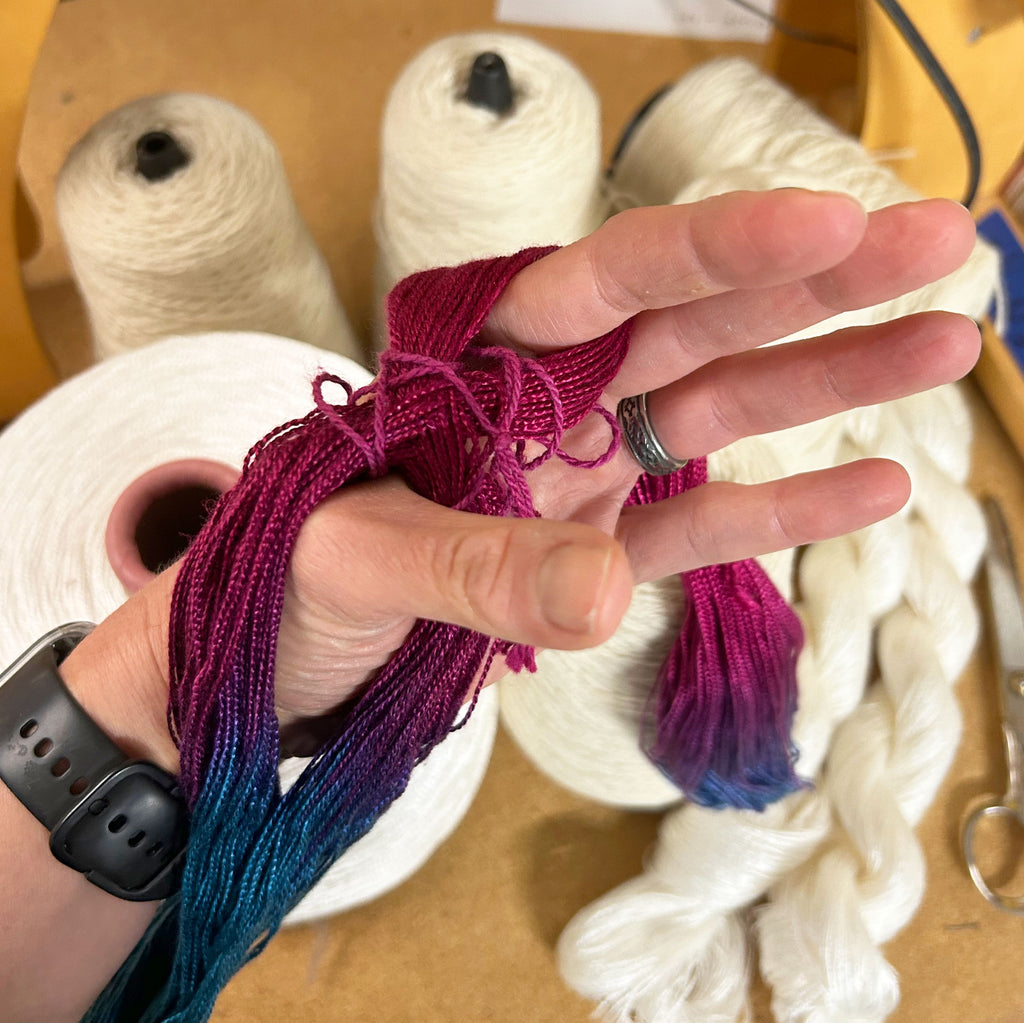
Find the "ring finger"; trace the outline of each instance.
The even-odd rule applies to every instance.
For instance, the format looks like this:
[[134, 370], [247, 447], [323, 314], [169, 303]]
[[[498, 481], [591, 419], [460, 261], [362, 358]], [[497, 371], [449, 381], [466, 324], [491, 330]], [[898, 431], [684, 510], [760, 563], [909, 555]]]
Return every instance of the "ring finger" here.
[[922, 313], [886, 324], [843, 329], [825, 337], [746, 352], [713, 361], [680, 380], [650, 392], [646, 399], [651, 430], [667, 453], [678, 460], [707, 455], [743, 437], [785, 429], [858, 407], [889, 401], [960, 378], [974, 366], [980, 346], [978, 330], [969, 318], [949, 313]]

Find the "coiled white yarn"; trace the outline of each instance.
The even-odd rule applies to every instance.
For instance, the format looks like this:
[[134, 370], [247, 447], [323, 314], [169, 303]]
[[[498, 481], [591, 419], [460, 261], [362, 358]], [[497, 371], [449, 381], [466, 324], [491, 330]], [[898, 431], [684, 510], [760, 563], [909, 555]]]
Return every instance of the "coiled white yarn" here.
[[[897, 976], [877, 948], [905, 926], [919, 904], [925, 885], [923, 856], [913, 830], [949, 768], [959, 737], [960, 715], [951, 689], [975, 645], [979, 621], [968, 584], [985, 541], [981, 512], [958, 478], [945, 474], [924, 449], [919, 447], [913, 508], [909, 517], [910, 557], [901, 602], [884, 616], [877, 631], [878, 679], [867, 698], [838, 729], [824, 774], [824, 790], [839, 822], [825, 850], [779, 883], [758, 919], [762, 972], [774, 988], [773, 1009], [782, 1022], [882, 1021], [900, 999]], [[966, 410], [954, 416], [940, 397], [931, 415], [948, 429], [949, 461], [961, 460], [971, 438]]]
[[[854, 853], [833, 852], [794, 874], [800, 886], [780, 885], [758, 928], [765, 946], [761, 969], [777, 989], [776, 1010], [786, 1022], [817, 1023], [874, 1019], [869, 1007], [892, 1004], [891, 971], [875, 946], [905, 924], [921, 896], [915, 866], [921, 858], [911, 829], [943, 776], [955, 743], [955, 704], [950, 714], [950, 686], [973, 646], [975, 616], [966, 584], [983, 546], [982, 522], [965, 487], [971, 429], [958, 391], [948, 388], [763, 438], [788, 474], [870, 454], [894, 457], [907, 467], [915, 488], [908, 511], [856, 534], [809, 547], [799, 567], [806, 645], [798, 666], [801, 705], [794, 726], [801, 775], [816, 776], [837, 724], [849, 717], [852, 739], [839, 741], [832, 756], [852, 759], [844, 780], [789, 797], [758, 817], [737, 810], [722, 815], [690, 805], [666, 817], [650, 869], [578, 914], [558, 943], [562, 971], [573, 986], [598, 1001], [611, 1019], [665, 1022], [737, 1019], [747, 1001], [742, 910], [808, 857], [829, 831], [831, 803], [857, 834]], [[687, 201], [736, 188], [807, 187], [846, 190], [871, 209], [916, 196], [862, 150], [776, 84], [742, 61], [720, 61], [693, 72], [662, 99], [636, 130], [616, 170], [614, 185], [618, 203]], [[917, 606], [923, 577], [942, 593], [931, 600], [957, 609], [967, 624], [941, 640], [954, 648], [942, 661], [944, 672], [926, 670], [938, 706], [934, 748], [929, 747], [904, 695], [913, 682], [893, 680], [894, 702], [883, 715], [865, 709], [878, 703], [878, 694], [858, 709], [871, 670], [873, 633], [880, 621], [879, 658], [883, 665], [934, 664], [943, 626], [908, 624], [906, 607]], [[789, 339], [937, 307], [982, 316], [997, 281], [995, 253], [980, 243], [966, 265], [948, 278], [888, 304], [839, 316]], [[885, 779], [897, 789], [875, 814], [877, 785], [863, 783], [904, 721], [910, 731], [896, 770], [915, 781], [902, 804], [898, 779]], [[830, 1014], [851, 988], [864, 996], [848, 1014]], [[866, 862], [877, 868], [878, 880], [863, 893], [856, 886]], [[948, 538], [941, 551], [919, 539], [925, 522], [929, 535]], [[915, 660], [882, 652], [910, 648], [916, 639]], [[875, 761], [857, 760], [858, 744], [866, 743]], [[926, 685], [918, 672], [913, 681], [917, 701]], [[757, 834], [757, 826], [774, 832], [772, 842]]]
[[[8, 664], [50, 627], [71, 620], [100, 621], [125, 601], [126, 594], [106, 559], [103, 535], [110, 510], [123, 490], [146, 470], [175, 459], [207, 458], [239, 467], [249, 446], [277, 424], [305, 414], [311, 406], [311, 379], [321, 365], [359, 386], [369, 380], [366, 371], [349, 360], [296, 341], [264, 335], [238, 333], [169, 339], [105, 361], [58, 387], [26, 411], [0, 435], [0, 507], [5, 537], [0, 549], [0, 601], [5, 626], [0, 631], [0, 663]], [[289, 917], [288, 922], [307, 920], [355, 906], [399, 884], [421, 866], [458, 824], [476, 792], [490, 757], [497, 720], [497, 698], [486, 690], [468, 726], [455, 733], [415, 770], [406, 792], [371, 831], [341, 858]], [[292, 760], [282, 766], [282, 782], [293, 781], [306, 761]]]
[[[108, 114], [75, 145], [60, 172], [55, 205], [75, 278], [88, 310], [96, 354], [102, 358], [167, 336], [221, 330], [256, 330], [294, 338], [366, 361], [335, 294], [328, 269], [295, 205], [279, 153], [270, 138], [249, 114], [224, 101], [204, 95], [170, 94], [139, 99]], [[162, 180], [150, 181], [136, 171], [136, 141], [154, 130], [169, 133], [190, 158], [188, 164]]]
[[[374, 226], [378, 245], [377, 292], [380, 300], [396, 281], [417, 270], [516, 251], [530, 245], [571, 242], [598, 227], [607, 211], [601, 188], [601, 141], [598, 97], [582, 74], [566, 58], [528, 38], [506, 33], [484, 32], [449, 36], [428, 46], [406, 66], [392, 87], [384, 114], [381, 138], [380, 190]], [[474, 58], [488, 51], [503, 57], [513, 87], [514, 105], [503, 115], [471, 104], [463, 98]]]

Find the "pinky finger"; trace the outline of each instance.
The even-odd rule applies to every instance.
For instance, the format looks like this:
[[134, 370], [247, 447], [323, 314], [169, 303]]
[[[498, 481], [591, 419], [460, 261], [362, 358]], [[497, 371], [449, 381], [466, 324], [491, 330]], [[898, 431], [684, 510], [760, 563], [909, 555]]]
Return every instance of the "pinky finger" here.
[[637, 582], [649, 581], [709, 564], [735, 561], [826, 539], [862, 528], [897, 512], [910, 497], [910, 479], [900, 464], [884, 459], [868, 459], [754, 485], [715, 481], [652, 505], [627, 509], [619, 519], [618, 538], [625, 548]]

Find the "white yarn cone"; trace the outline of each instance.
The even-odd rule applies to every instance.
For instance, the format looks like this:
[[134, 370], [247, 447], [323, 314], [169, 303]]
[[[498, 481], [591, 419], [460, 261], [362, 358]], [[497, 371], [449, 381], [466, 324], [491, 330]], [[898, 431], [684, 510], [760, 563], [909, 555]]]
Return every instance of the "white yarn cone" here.
[[[222, 334], [169, 339], [105, 361], [58, 387], [22, 414], [0, 436], [0, 511], [6, 535], [0, 550], [0, 602], [5, 626], [0, 631], [0, 663], [7, 664], [51, 627], [72, 620], [100, 621], [124, 602], [127, 593], [106, 558], [104, 538], [108, 517], [119, 496], [143, 473], [174, 459], [211, 459], [239, 468], [250, 445], [282, 422], [304, 415], [312, 405], [310, 381], [320, 366], [359, 386], [369, 381], [365, 370], [343, 357], [294, 341], [257, 334]], [[469, 724], [440, 745], [414, 772], [408, 788], [373, 829], [347, 852], [289, 916], [287, 923], [310, 919], [352, 907], [396, 886], [416, 870], [456, 827], [476, 792], [490, 756], [497, 720], [497, 698], [485, 691]], [[281, 767], [284, 784], [294, 781], [306, 761], [290, 760]]]
[[666, 807], [682, 799], [679, 789], [643, 754], [640, 738], [643, 720], [648, 712], [653, 684], [671, 647], [673, 623], [678, 629], [684, 593], [677, 577], [637, 587], [627, 613], [615, 634], [601, 646], [575, 653], [547, 649], [537, 655], [538, 672], [505, 678], [500, 689], [501, 721], [507, 731], [538, 768], [569, 791], [608, 805], [647, 809]]
[[[597, 228], [607, 212], [601, 189], [601, 143], [599, 101], [583, 75], [561, 55], [527, 38], [506, 33], [484, 32], [445, 37], [426, 48], [406, 66], [391, 89], [382, 124], [380, 182], [375, 224], [378, 247], [377, 293], [380, 300], [397, 280], [417, 270], [516, 251], [527, 246], [571, 242]], [[503, 114], [468, 102], [465, 94], [474, 59], [487, 52], [503, 58], [512, 87], [512, 107]]]
[[[75, 279], [87, 306], [97, 356], [103, 358], [168, 336], [222, 330], [261, 331], [294, 338], [365, 361], [334, 291], [330, 273], [295, 205], [279, 153], [270, 138], [250, 115], [225, 101], [202, 95], [168, 94], [131, 102], [104, 117], [74, 147], [60, 172], [55, 203]], [[182, 151], [189, 161], [165, 176], [151, 181], [139, 171], [139, 144], [152, 162]]]
[[[718, 814], [689, 805], [667, 817], [649, 871], [578, 914], [559, 942], [560, 960], [569, 983], [600, 1002], [614, 1019], [653, 1023], [736, 1018], [744, 1005], [748, 974], [715, 935], [744, 932], [743, 909], [795, 868], [799, 886], [781, 885], [761, 923], [763, 973], [783, 992], [775, 1008], [787, 1022], [868, 1020], [877, 1004], [891, 1004], [892, 972], [875, 946], [906, 922], [919, 895], [914, 865], [920, 858], [911, 829], [946, 768], [954, 739], [948, 694], [953, 675], [932, 672], [947, 757], [927, 760], [905, 809], [892, 795], [881, 805], [854, 780], [870, 774], [869, 764], [855, 758], [846, 787], [825, 786], [789, 797], [751, 822], [776, 831], [771, 840], [744, 841], [747, 813]], [[958, 390], [948, 387], [878, 408], [859, 410], [810, 426], [761, 438], [787, 474], [859, 457], [883, 455], [902, 461], [913, 479], [912, 509], [866, 530], [810, 547], [799, 562], [801, 605], [807, 643], [798, 665], [800, 708], [793, 728], [801, 775], [815, 779], [840, 721], [856, 719], [872, 665], [874, 628], [920, 600], [918, 580], [924, 572], [944, 596], [932, 598], [960, 609], [968, 625], [955, 630], [944, 670], [958, 673], [973, 642], [973, 613], [965, 585], [981, 551], [980, 520], [965, 486], [971, 430]], [[614, 173], [618, 204], [690, 201], [738, 188], [806, 187], [848, 190], [870, 209], [917, 196], [788, 92], [742, 61], [719, 61], [693, 72], [666, 95], [636, 128]], [[999, 265], [992, 250], [980, 242], [965, 266], [943, 280], [887, 304], [843, 314], [784, 341], [939, 307], [981, 317], [996, 286]], [[828, 852], [804, 873], [799, 867], [827, 835], [832, 804], [859, 835], [855, 853]], [[866, 997], [858, 1005], [866, 1014], [831, 1015], [829, 982]], [[887, 859], [869, 911], [855, 879], [884, 852]], [[919, 540], [923, 522], [950, 540], [942, 556]], [[723, 855], [698, 844], [704, 827], [727, 848], [742, 849], [742, 855]], [[943, 630], [915, 628], [920, 656], [923, 633], [935, 647]], [[877, 749], [893, 735], [879, 724], [867, 749]], [[686, 984], [686, 977], [716, 977], [710, 990]], [[656, 894], [664, 911], [654, 920], [645, 908]], [[887, 921], [867, 934], [866, 916]], [[865, 737], [839, 747], [855, 751]]]
[[726, 58], [702, 64], [687, 74], [658, 99], [635, 126], [614, 167], [610, 184], [616, 207], [671, 203], [686, 184], [706, 175], [719, 175], [732, 168], [780, 167], [793, 176], [804, 172], [832, 183], [827, 187], [855, 195], [869, 208], [920, 197], [886, 168], [874, 162], [856, 139], [839, 131], [835, 125], [749, 62], [740, 58]]

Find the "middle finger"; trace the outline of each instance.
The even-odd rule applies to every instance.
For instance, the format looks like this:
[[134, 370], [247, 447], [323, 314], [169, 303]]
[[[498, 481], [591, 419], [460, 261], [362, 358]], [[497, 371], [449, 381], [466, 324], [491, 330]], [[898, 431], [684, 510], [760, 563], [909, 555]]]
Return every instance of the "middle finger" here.
[[854, 252], [835, 267], [807, 278], [761, 289], [734, 291], [663, 309], [646, 311], [635, 318], [629, 353], [609, 392], [615, 399], [661, 387], [719, 357], [760, 346], [844, 312], [892, 300], [940, 278], [956, 269], [970, 253], [975, 237], [970, 215], [958, 204], [940, 199], [893, 205], [871, 213], [863, 240]]

